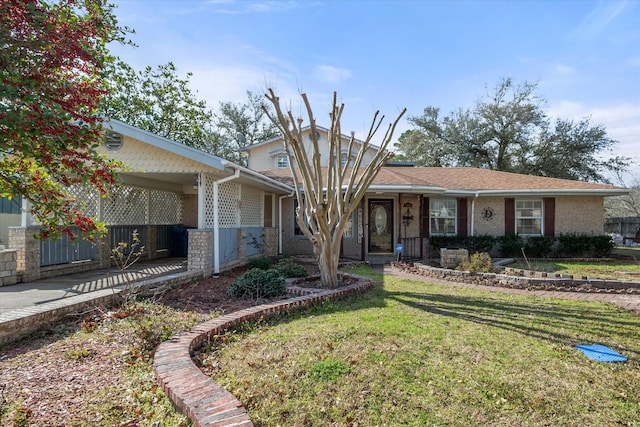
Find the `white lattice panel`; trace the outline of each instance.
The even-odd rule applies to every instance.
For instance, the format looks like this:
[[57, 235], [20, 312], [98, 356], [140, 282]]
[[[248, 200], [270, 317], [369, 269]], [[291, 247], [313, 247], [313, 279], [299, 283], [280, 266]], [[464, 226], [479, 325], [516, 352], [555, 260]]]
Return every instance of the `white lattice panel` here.
[[88, 185], [74, 185], [67, 188], [67, 190], [70, 196], [76, 199], [75, 205], [86, 215], [95, 218], [98, 216], [98, 205], [100, 198], [96, 189]]
[[178, 224], [182, 222], [182, 207], [181, 198], [179, 194], [172, 192], [156, 190], [150, 190], [150, 209], [149, 218], [151, 224]]
[[218, 189], [219, 199], [218, 205], [219, 213], [219, 227], [224, 228], [228, 228], [237, 227], [239, 224], [239, 218], [238, 211], [239, 205], [240, 185], [234, 182], [225, 182], [227, 183], [220, 184]]
[[214, 179], [211, 175], [203, 174], [203, 181], [205, 197], [204, 198], [204, 224], [206, 228], [214, 228]]
[[241, 203], [240, 216], [241, 226], [262, 226], [263, 212], [263, 195], [262, 191], [246, 186], [242, 186], [241, 193]]
[[103, 212], [102, 219], [109, 225], [130, 225], [147, 224], [147, 205], [148, 190], [142, 188], [127, 186], [118, 186], [112, 190], [110, 196], [103, 201]]

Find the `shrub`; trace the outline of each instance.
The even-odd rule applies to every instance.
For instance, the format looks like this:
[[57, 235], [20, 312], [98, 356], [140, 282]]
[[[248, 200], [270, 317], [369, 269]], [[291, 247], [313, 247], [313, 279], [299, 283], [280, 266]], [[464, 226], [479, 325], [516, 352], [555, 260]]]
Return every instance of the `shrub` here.
[[273, 297], [285, 294], [286, 290], [286, 284], [285, 279], [277, 269], [264, 270], [257, 268], [252, 268], [235, 280], [228, 288], [228, 294], [237, 298], [266, 298]]
[[548, 257], [554, 255], [553, 246], [556, 241], [555, 237], [547, 236], [530, 236], [526, 239], [525, 248], [525, 252], [527, 256], [541, 258]]
[[278, 271], [283, 277], [288, 278], [298, 278], [307, 277], [308, 273], [306, 269], [302, 266], [290, 258], [283, 258], [272, 268]]
[[492, 260], [488, 253], [484, 252], [479, 252], [471, 255], [468, 260], [462, 262], [456, 269], [457, 270], [473, 272], [493, 272], [494, 270]]
[[506, 234], [497, 238], [500, 249], [500, 251], [503, 257], [517, 257], [522, 255], [522, 249], [525, 245], [523, 239], [519, 235], [515, 234]]
[[610, 235], [600, 235], [598, 236], [593, 236], [592, 239], [593, 250], [596, 257], [606, 257], [610, 255], [612, 251], [615, 246], [615, 243]]
[[249, 259], [248, 264], [248, 265], [250, 269], [255, 268], [263, 270], [267, 270], [271, 268], [273, 262], [271, 258], [265, 257], [261, 257], [259, 258], [253, 258]]

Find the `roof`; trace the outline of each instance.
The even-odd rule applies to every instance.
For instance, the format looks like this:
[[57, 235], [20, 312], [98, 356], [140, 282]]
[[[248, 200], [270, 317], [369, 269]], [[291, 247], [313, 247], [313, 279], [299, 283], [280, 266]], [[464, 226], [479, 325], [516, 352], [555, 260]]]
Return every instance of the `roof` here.
[[[538, 195], [577, 195], [610, 196], [628, 194], [628, 189], [611, 185], [527, 175], [467, 167], [450, 168], [428, 167], [382, 167], [369, 189], [370, 192], [436, 193], [454, 196], [474, 195], [483, 196]], [[293, 186], [293, 181], [289, 168], [262, 172], [267, 176]]]

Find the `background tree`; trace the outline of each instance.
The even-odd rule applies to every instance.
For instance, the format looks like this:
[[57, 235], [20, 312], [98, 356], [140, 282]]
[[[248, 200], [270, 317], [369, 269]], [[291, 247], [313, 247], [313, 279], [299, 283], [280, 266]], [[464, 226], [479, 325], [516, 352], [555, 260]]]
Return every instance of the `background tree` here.
[[218, 154], [222, 157], [242, 165], [246, 165], [246, 158], [241, 155], [241, 149], [246, 146], [273, 138], [279, 135], [279, 130], [268, 117], [265, 111], [270, 109], [262, 96], [247, 91], [248, 102], [237, 104], [229, 102], [221, 102], [218, 111], [214, 115], [214, 122], [216, 135], [221, 142], [219, 146], [224, 155]]
[[[330, 288], [336, 288], [339, 284], [337, 275], [342, 238], [350, 216], [357, 207], [380, 169], [392, 155], [387, 149], [397, 125], [405, 110], [390, 124], [374, 157], [368, 164], [363, 164], [363, 158], [370, 146], [370, 142], [384, 120], [384, 116], [378, 118], [378, 111], [374, 116], [369, 131], [354, 160], [353, 167], [342, 165], [341, 158], [343, 144], [341, 128], [341, 119], [345, 104], [338, 105], [336, 92], [334, 93], [332, 110], [330, 114], [331, 123], [327, 137], [329, 146], [327, 168], [321, 168], [321, 156], [317, 136], [316, 122], [306, 94], [301, 95], [305, 106], [311, 129], [313, 147], [311, 152], [306, 153], [302, 133], [303, 118], [295, 117], [291, 111], [283, 112], [279, 99], [270, 88], [266, 96], [274, 108], [273, 113], [265, 108], [265, 112], [282, 133], [296, 192], [297, 207], [296, 212], [296, 221], [302, 231], [312, 244], [318, 264], [323, 285]], [[353, 134], [346, 147], [347, 158], [351, 158], [357, 149]]]
[[106, 93], [101, 77], [106, 64], [113, 60], [106, 47], [107, 43], [116, 40], [122, 41], [127, 30], [118, 26], [111, 7], [101, 0], [61, 0], [49, 3], [33, 0], [0, 0], [0, 195], [10, 199], [20, 196], [30, 202], [31, 212], [42, 225], [41, 237], [63, 233], [72, 235], [69, 225], [76, 225], [83, 234], [90, 237], [105, 229], [103, 225], [86, 216], [68, 191], [72, 185], [92, 184], [102, 195], [114, 184], [119, 165], [98, 155], [95, 149], [101, 138], [101, 124], [97, 112], [100, 97]]
[[108, 73], [110, 92], [104, 99], [102, 105], [102, 114], [106, 117], [115, 119], [206, 152], [216, 153], [216, 139], [211, 128], [214, 116], [212, 111], [203, 100], [198, 100], [195, 93], [189, 88], [191, 73], [187, 73], [185, 78], [178, 77], [176, 66], [172, 62], [152, 68], [148, 65], [143, 71], [135, 71], [130, 65], [118, 60], [113, 64]]
[[588, 118], [576, 122], [569, 120], [557, 119], [553, 124], [543, 111], [544, 101], [534, 93], [538, 85], [530, 83], [515, 85], [511, 79], [504, 79], [497, 84], [493, 90], [475, 104], [472, 109], [458, 110], [445, 117], [440, 117], [439, 108], [427, 107], [421, 116], [409, 117], [408, 121], [416, 127], [402, 134], [396, 146], [403, 154], [415, 160], [418, 166], [450, 167], [455, 166], [473, 167], [535, 175], [588, 181], [609, 182], [604, 173], [616, 173], [625, 169], [630, 162], [630, 158], [617, 156], [604, 159], [616, 142], [607, 136], [605, 128], [601, 126], [591, 126]]
[[[629, 195], [605, 198], [605, 216], [610, 218], [613, 217], [640, 217], [640, 177], [637, 176], [632, 179], [631, 183], [628, 187], [630, 191]], [[619, 176], [620, 185], [627, 186], [622, 178]]]

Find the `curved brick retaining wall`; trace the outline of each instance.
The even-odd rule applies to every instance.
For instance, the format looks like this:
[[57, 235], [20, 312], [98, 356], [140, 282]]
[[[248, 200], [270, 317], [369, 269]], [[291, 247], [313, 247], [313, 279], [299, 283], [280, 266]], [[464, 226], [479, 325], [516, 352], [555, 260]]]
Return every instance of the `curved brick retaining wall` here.
[[294, 286], [294, 281], [289, 281], [288, 291], [294, 295], [307, 294], [234, 312], [200, 324], [190, 331], [176, 336], [164, 342], [157, 348], [154, 358], [154, 371], [159, 385], [181, 412], [190, 418], [196, 427], [207, 426], [231, 426], [244, 427], [253, 426], [245, 408], [234, 396], [203, 373], [192, 360], [191, 355], [213, 336], [219, 334], [235, 325], [263, 317], [267, 317], [331, 299], [341, 298], [371, 288], [371, 279], [352, 275], [357, 281], [347, 286], [334, 290], [316, 290]]

